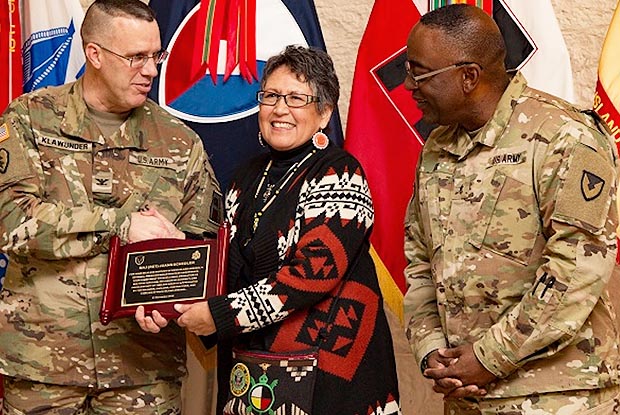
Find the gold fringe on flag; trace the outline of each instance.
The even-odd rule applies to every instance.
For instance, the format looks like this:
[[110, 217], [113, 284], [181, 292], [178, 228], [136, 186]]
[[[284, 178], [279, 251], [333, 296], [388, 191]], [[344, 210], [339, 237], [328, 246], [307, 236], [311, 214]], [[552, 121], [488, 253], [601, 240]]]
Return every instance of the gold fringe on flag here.
[[403, 302], [403, 294], [395, 282], [390, 273], [384, 264], [372, 245], [370, 248], [370, 253], [375, 265], [376, 270], [380, 287], [385, 303], [392, 312], [393, 314], [397, 316], [402, 326], [404, 317]]

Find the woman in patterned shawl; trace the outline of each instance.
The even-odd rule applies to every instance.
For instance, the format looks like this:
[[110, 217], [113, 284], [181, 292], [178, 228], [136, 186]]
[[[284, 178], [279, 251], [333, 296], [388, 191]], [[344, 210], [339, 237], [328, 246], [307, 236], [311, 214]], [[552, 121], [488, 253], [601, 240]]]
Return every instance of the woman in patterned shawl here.
[[[297, 46], [288, 46], [283, 52], [267, 60], [257, 97], [259, 104], [259, 139], [270, 151], [253, 159], [239, 170], [226, 195], [227, 218], [231, 225], [231, 242], [228, 271], [228, 294], [210, 298], [206, 302], [175, 306], [182, 314], [177, 320], [178, 324], [199, 335], [215, 335], [218, 343], [218, 413], [238, 413], [228, 397], [238, 374], [231, 376], [232, 348], [282, 352], [304, 351], [318, 346], [318, 369], [312, 414], [400, 414], [398, 386], [391, 336], [383, 308], [383, 302], [373, 262], [369, 253], [369, 239], [374, 217], [372, 201], [365, 175], [358, 161], [344, 150], [332, 144], [324, 132], [339, 97], [339, 83], [330, 57], [323, 51]], [[154, 331], [168, 322], [155, 312], [152, 316], [137, 319], [145, 330]], [[274, 410], [279, 408], [276, 395]]]

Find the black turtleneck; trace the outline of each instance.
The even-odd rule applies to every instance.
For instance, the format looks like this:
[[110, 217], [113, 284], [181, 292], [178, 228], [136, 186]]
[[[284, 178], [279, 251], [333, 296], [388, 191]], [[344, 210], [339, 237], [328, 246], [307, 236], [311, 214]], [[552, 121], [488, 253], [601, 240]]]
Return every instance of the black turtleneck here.
[[[260, 175], [256, 177], [250, 191], [246, 193], [245, 209], [240, 213], [243, 218], [239, 223], [238, 232], [241, 242], [240, 251], [244, 264], [240, 272], [240, 281], [244, 286], [254, 283], [256, 279], [265, 276], [265, 271], [275, 269], [278, 260], [277, 253], [277, 240], [271, 237], [271, 233], [267, 233], [270, 237], [265, 239], [261, 238], [261, 242], [257, 242], [252, 226], [254, 214], [262, 209], [268, 199], [263, 197], [268, 186], [271, 187], [271, 194], [282, 185], [282, 181], [290, 170], [315, 149], [310, 139], [308, 141], [300, 146], [290, 150], [280, 151], [270, 148], [269, 157], [264, 159], [264, 165]], [[279, 210], [279, 202], [277, 197], [268, 208], [269, 212]], [[267, 167], [271, 161], [266, 180], [261, 186], [262, 174]], [[261, 255], [261, 260], [257, 261], [257, 250], [264, 252], [270, 252], [272, 255]]]
[[311, 139], [299, 146], [290, 150], [280, 151], [270, 148], [270, 152], [272, 164], [268, 174], [267, 181], [270, 184], [276, 184], [294, 164], [301, 160], [310, 152], [314, 149]]

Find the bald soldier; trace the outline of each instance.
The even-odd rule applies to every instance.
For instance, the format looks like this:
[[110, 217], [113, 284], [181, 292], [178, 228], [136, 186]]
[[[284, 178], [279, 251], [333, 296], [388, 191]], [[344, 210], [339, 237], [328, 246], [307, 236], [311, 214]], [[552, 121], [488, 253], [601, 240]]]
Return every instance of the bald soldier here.
[[0, 373], [6, 375], [3, 414], [180, 414], [180, 381], [185, 372], [185, 342], [182, 330], [173, 323], [156, 335], [143, 332], [133, 318], [117, 319], [104, 328], [98, 320], [111, 235], [119, 235], [124, 243], [162, 237], [199, 238], [218, 229], [220, 204], [219, 187], [198, 136], [147, 98], [157, 67], [168, 55], [161, 48], [159, 29], [151, 9], [139, 0], [96, 0], [87, 11], [81, 30], [86, 60], [85, 74], [76, 82], [23, 95], [11, 103], [0, 120], [0, 248], [9, 255], [9, 267], [0, 296]]
[[407, 290], [405, 304], [407, 337], [424, 375], [434, 380], [434, 391], [443, 394], [448, 414], [611, 414], [620, 411], [618, 330], [606, 286], [616, 259], [616, 193], [618, 165], [616, 146], [602, 122], [591, 111], [582, 111], [558, 98], [528, 87], [522, 73], [507, 73], [504, 65], [505, 47], [500, 31], [491, 18], [477, 7], [460, 4], [442, 7], [423, 16], [411, 31], [407, 42], [406, 85], [426, 122], [438, 125], [427, 140], [420, 156], [414, 192], [406, 219]]

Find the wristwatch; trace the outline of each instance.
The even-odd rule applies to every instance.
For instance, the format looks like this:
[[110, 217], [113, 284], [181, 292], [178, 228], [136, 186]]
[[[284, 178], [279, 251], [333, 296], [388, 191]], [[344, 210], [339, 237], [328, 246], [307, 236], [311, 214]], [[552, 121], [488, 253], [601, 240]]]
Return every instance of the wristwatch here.
[[430, 356], [435, 350], [432, 350], [432, 351], [426, 354], [422, 359], [420, 364], [420, 368], [421, 372], [424, 377], [428, 377], [425, 375], [424, 374], [425, 371], [428, 367], [428, 360]]

